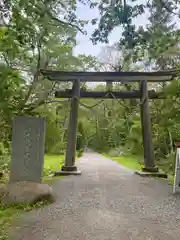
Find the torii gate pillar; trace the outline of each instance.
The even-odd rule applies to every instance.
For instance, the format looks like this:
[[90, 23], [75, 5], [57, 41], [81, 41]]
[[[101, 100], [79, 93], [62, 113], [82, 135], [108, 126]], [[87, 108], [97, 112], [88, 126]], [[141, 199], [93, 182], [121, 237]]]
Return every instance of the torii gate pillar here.
[[150, 113], [148, 99], [148, 92], [147, 81], [141, 81], [140, 83], [141, 101], [140, 109], [141, 115], [141, 119], [142, 135], [143, 139], [144, 155], [144, 166], [143, 170], [145, 171], [152, 172], [158, 172], [158, 169], [155, 164], [155, 160], [154, 149], [152, 139], [152, 131]]
[[61, 175], [81, 175], [81, 171], [77, 169], [76, 164], [75, 166], [76, 150], [76, 136], [78, 120], [79, 101], [80, 93], [80, 80], [75, 80], [73, 84], [72, 91], [71, 108], [69, 120], [68, 133], [68, 137], [66, 153], [65, 162], [60, 172], [56, 172], [55, 174], [56, 176]]
[[157, 166], [156, 168], [155, 160], [154, 149], [152, 139], [152, 130], [150, 114], [149, 106], [148, 99], [149, 101], [148, 94], [148, 90], [147, 81], [144, 80], [140, 82], [141, 102], [140, 108], [141, 118], [141, 124], [143, 141], [144, 155], [144, 166], [142, 170], [142, 172], [136, 172], [138, 175], [143, 176], [153, 176], [163, 178], [167, 178], [167, 174], [161, 173], [159, 172]]

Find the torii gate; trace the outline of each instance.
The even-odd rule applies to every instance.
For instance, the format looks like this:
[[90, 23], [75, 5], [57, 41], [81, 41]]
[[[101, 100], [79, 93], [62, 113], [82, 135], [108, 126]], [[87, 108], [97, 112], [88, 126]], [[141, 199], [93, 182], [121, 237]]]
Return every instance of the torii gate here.
[[[142, 170], [142, 176], [145, 172], [148, 175], [155, 175], [161, 177], [166, 177], [166, 175], [159, 173], [155, 160], [154, 149], [152, 141], [152, 131], [150, 113], [148, 99], [156, 99], [161, 98], [162, 95], [157, 93], [154, 91], [148, 91], [148, 82], [161, 82], [170, 81], [175, 78], [178, 71], [176, 70], [172, 70], [152, 72], [68, 72], [49, 70], [41, 70], [41, 73], [51, 81], [61, 82], [65, 82], [69, 81], [73, 82], [72, 90], [60, 91], [55, 91], [55, 96], [58, 98], [71, 98], [71, 108], [69, 121], [68, 134], [68, 138], [65, 161], [64, 165], [60, 171], [54, 175], [78, 175], [82, 173], [77, 168], [75, 164], [76, 148], [76, 133], [78, 121], [79, 98], [98, 98], [113, 99], [113, 95], [117, 99], [140, 99], [141, 103], [140, 105], [141, 119], [144, 153], [144, 167]], [[80, 91], [80, 82], [106, 82], [108, 91], [104, 92], [96, 92]], [[122, 92], [113, 92], [111, 87], [113, 82], [130, 83], [139, 82], [139, 90]]]

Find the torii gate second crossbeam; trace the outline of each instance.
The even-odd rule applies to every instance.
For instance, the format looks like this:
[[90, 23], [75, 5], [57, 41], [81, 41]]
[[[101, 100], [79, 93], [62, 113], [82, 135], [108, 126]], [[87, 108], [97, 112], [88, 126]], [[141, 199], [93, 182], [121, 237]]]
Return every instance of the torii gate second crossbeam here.
[[[176, 76], [179, 70], [173, 70], [153, 72], [68, 72], [49, 70], [41, 70], [41, 73], [50, 80], [58, 82], [69, 81], [73, 82], [72, 90], [68, 91], [57, 91], [55, 94], [56, 97], [61, 98], [71, 98], [71, 108], [68, 131], [68, 138], [65, 161], [64, 165], [60, 171], [54, 175], [78, 175], [82, 173], [77, 168], [75, 164], [76, 148], [76, 132], [77, 130], [78, 118], [79, 98], [112, 98], [111, 89], [112, 82], [131, 83], [135, 82], [139, 82], [140, 87], [138, 91], [126, 92], [118, 92], [114, 93], [118, 99], [124, 99], [139, 98], [141, 101], [140, 109], [141, 115], [141, 122], [143, 139], [144, 155], [144, 168], [142, 169], [143, 173], [137, 173], [143, 175], [154, 175], [158, 177], [168, 177], [164, 174], [160, 174], [156, 166], [153, 143], [152, 142], [152, 131], [150, 113], [148, 101], [149, 98], [154, 99], [161, 98], [161, 93], [160, 95], [153, 91], [148, 91], [148, 82], [159, 82], [172, 81]], [[80, 82], [106, 82], [108, 88], [108, 92], [88, 92], [80, 90]]]

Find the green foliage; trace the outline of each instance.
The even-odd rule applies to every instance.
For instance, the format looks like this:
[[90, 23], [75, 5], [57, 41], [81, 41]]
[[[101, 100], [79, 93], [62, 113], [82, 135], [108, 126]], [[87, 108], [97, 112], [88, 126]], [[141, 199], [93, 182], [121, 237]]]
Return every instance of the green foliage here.
[[77, 157], [79, 158], [83, 156], [84, 149], [80, 149], [78, 152]]
[[7, 154], [6, 153], [6, 151], [3, 143], [1, 141], [0, 144], [0, 156]]
[[108, 154], [108, 156], [112, 157], [116, 157], [126, 155], [127, 153], [127, 148], [125, 148], [122, 146], [118, 147], [120, 148], [113, 148], [109, 150], [107, 154]]
[[174, 174], [176, 161], [176, 156], [175, 152], [171, 152], [173, 153], [169, 153], [162, 158], [158, 160], [158, 164], [159, 168], [163, 170], [163, 171], [171, 176], [175, 175]]
[[[99, 1], [97, 5], [100, 12], [100, 19], [93, 19], [91, 24], [97, 24], [97, 27], [93, 33], [91, 39], [94, 44], [96, 44], [99, 42], [103, 42], [108, 43], [108, 37], [111, 33], [116, 27], [120, 26], [122, 30], [122, 36], [119, 42], [121, 47], [123, 46], [127, 49], [131, 49], [131, 56], [135, 62], [144, 60], [148, 54], [148, 65], [150, 61], [155, 61], [157, 66], [162, 68], [169, 67], [169, 64], [175, 64], [174, 58], [176, 54], [175, 55], [175, 50], [177, 47], [177, 42], [179, 39], [179, 30], [175, 29], [175, 24], [173, 24], [173, 17], [179, 6], [178, 2], [174, 3], [167, 1], [165, 4], [162, 0], [154, 1], [156, 0], [144, 2], [143, 4], [139, 1], [124, 1], [118, 0], [113, 2], [108, 0], [106, 1]], [[148, 10], [150, 13], [149, 22], [144, 29], [141, 25], [138, 29], [133, 22], [135, 18], [139, 16], [147, 13]], [[169, 53], [174, 55], [174, 57], [169, 56]]]
[[[76, 45], [76, 35], [78, 31], [82, 31], [86, 22], [77, 18], [76, 14], [76, 1], [56, 1], [52, 0], [48, 1], [28, 1], [28, 3], [22, 0], [11, 1], [12, 13], [13, 16], [8, 27], [0, 29], [0, 58], [1, 62], [0, 67], [0, 124], [1, 129], [0, 136], [1, 141], [5, 148], [10, 149], [7, 145], [11, 139], [12, 129], [12, 121], [16, 115], [29, 115], [46, 117], [47, 121], [46, 130], [46, 144], [45, 149], [46, 153], [58, 154], [64, 151], [66, 145], [67, 133], [67, 128], [60, 120], [64, 119], [66, 126], [68, 119], [68, 110], [69, 104], [50, 103], [53, 99], [55, 90], [67, 88], [70, 85], [66, 83], [56, 84], [44, 79], [40, 73], [40, 68], [47, 69], [45, 68], [56, 69], [66, 71], [81, 71], [92, 70], [98, 67], [98, 62], [96, 58], [92, 56], [87, 56], [83, 54], [76, 57], [73, 54], [73, 49]], [[61, 116], [57, 116], [55, 109], [61, 105]], [[5, 153], [1, 147], [1, 154]]]
[[[47, 119], [46, 136], [45, 152], [48, 153], [53, 153], [53, 149], [54, 150], [58, 151], [56, 150], [57, 148], [57, 144], [60, 144], [61, 140], [61, 128], [57, 125], [55, 117], [53, 120], [53, 116], [50, 116], [45, 119]], [[61, 151], [61, 149], [58, 150]]]
[[[108, 36], [112, 31], [114, 28], [121, 25], [124, 29], [123, 36], [125, 41], [126, 41], [130, 44], [132, 44], [136, 34], [135, 31], [135, 27], [132, 23], [132, 18], [143, 13], [144, 13], [144, 5], [140, 4], [136, 4], [134, 7], [132, 4], [128, 4], [119, 0], [116, 1], [112, 3], [112, 1], [106, 1], [105, 4], [102, 0], [98, 5], [98, 8], [100, 12], [100, 20], [98, 24], [98, 28], [94, 31], [92, 35], [92, 39], [93, 43], [97, 43], [98, 41], [108, 43]], [[92, 23], [96, 23], [95, 19]]]
[[28, 212], [34, 209], [37, 209], [46, 205], [50, 203], [46, 201], [42, 201], [35, 204], [29, 205], [19, 205], [8, 207], [8, 208], [0, 204], [0, 240], [4, 240], [9, 239], [8, 234], [8, 232], [11, 227], [11, 226], [15, 219], [18, 219], [24, 212]]
[[79, 121], [78, 126], [77, 141], [76, 148], [78, 151], [82, 151], [80, 150], [83, 149], [86, 144], [86, 140], [84, 130], [83, 122], [81, 121]]
[[[162, 5], [162, 1], [151, 1], [143, 5], [137, 1], [124, 2], [119, 0], [113, 2], [108, 0], [104, 1], [86, 1], [91, 8], [98, 8], [100, 12], [100, 19], [92, 19], [92, 24], [98, 24], [92, 36], [93, 43], [102, 42], [108, 42], [108, 36], [115, 27], [121, 26], [123, 30], [121, 39], [116, 43], [115, 50], [118, 54], [115, 62], [108, 56], [104, 56], [104, 63], [99, 61], [95, 57], [82, 54], [74, 57], [73, 52], [76, 42], [76, 36], [78, 31], [84, 32], [85, 21], [79, 20], [76, 14], [77, 1], [57, 1], [53, 0], [47, 1], [31, 1], [18, 0], [11, 2], [13, 16], [8, 27], [0, 29], [0, 129], [0, 155], [7, 156], [11, 154], [12, 121], [16, 115], [33, 115], [47, 118], [45, 150], [47, 154], [59, 154], [64, 153], [66, 147], [70, 102], [53, 102], [55, 90], [71, 88], [71, 83], [64, 83], [56, 84], [44, 79], [40, 73], [40, 69], [56, 69], [64, 71], [101, 71], [103, 66], [106, 70], [119, 71], [129, 71], [142, 70], [146, 67], [156, 70], [179, 67], [179, 29], [175, 28], [172, 16], [176, 3], [169, 2], [170, 11]], [[124, 154], [129, 151], [135, 154], [142, 155], [143, 151], [139, 106], [138, 100], [110, 100], [98, 101], [93, 99], [83, 100], [83, 104], [87, 104], [87, 107], [80, 105], [79, 114], [79, 120], [77, 132], [77, 149], [80, 155], [85, 145], [97, 151], [108, 153], [112, 156]], [[155, 89], [159, 91], [164, 91], [165, 99], [150, 101], [150, 107], [152, 119], [153, 139], [156, 157], [158, 164], [170, 165], [174, 166], [173, 157], [174, 150], [173, 143], [180, 139], [180, 116], [179, 112], [180, 98], [180, 85], [178, 76], [177, 81], [162, 85], [149, 83], [149, 89]], [[133, 22], [134, 18], [142, 14], [149, 9], [149, 24], [145, 27], [136, 28]], [[138, 84], [117, 84], [113, 86], [115, 91], [129, 91], [138, 89]], [[85, 90], [105, 91], [105, 85], [101, 84], [90, 88], [87, 84], [80, 87]], [[45, 175], [49, 174], [52, 169], [46, 168]], [[1, 166], [8, 163], [4, 162]]]
[[[162, 0], [147, 1], [144, 5], [137, 1], [98, 1], [81, 1], [93, 8], [98, 8], [100, 12], [100, 19], [92, 19], [92, 24], [97, 26], [91, 38], [94, 44], [98, 42], [108, 42], [108, 37], [115, 27], [122, 26], [122, 36], [116, 44], [115, 50], [118, 56], [115, 62], [108, 56], [104, 56], [104, 63], [98, 61], [95, 57], [82, 54], [74, 57], [73, 52], [76, 42], [76, 36], [78, 31], [84, 32], [85, 21], [79, 20], [76, 14], [77, 1], [65, 0], [36, 1], [12, 0], [11, 4], [13, 17], [8, 27], [0, 29], [0, 142], [0, 172], [5, 173], [2, 182], [7, 182], [11, 149], [10, 143], [12, 135], [12, 121], [16, 115], [32, 115], [46, 118], [46, 134], [45, 151], [49, 155], [45, 156], [43, 181], [50, 180], [48, 176], [61, 169], [64, 159], [64, 154], [67, 141], [67, 134], [70, 102], [53, 102], [55, 90], [71, 88], [71, 84], [67, 83], [55, 84], [44, 79], [40, 73], [40, 68], [67, 71], [99, 71], [103, 69], [115, 71], [144, 71], [146, 67], [155, 70], [160, 69], [179, 68], [179, 29], [174, 27], [172, 15], [179, 1], [168, 1], [165, 7]], [[85, 145], [96, 151], [108, 153], [114, 160], [131, 169], [139, 170], [143, 161], [142, 134], [141, 130], [139, 101], [135, 99], [129, 100], [109, 100], [99, 101], [91, 99], [81, 100], [87, 107], [80, 105], [77, 135], [77, 143], [78, 157], [82, 156]], [[177, 81], [162, 85], [149, 83], [149, 89], [164, 91], [165, 99], [150, 101], [154, 148], [158, 166], [166, 172], [173, 174], [175, 166], [175, 155], [174, 142], [180, 140], [180, 84], [178, 75]], [[15, 216], [17, 209], [9, 209], [5, 210], [0, 207], [0, 227], [5, 234], [6, 225], [10, 225], [9, 219]], [[150, 14], [148, 26], [137, 28], [132, 20], [148, 10]], [[115, 91], [129, 91], [138, 89], [138, 84], [117, 84], [113, 86]], [[87, 84], [80, 87], [85, 90], [105, 91], [105, 85], [101, 84], [91, 88]], [[33, 208], [23, 207], [25, 211]], [[135, 157], [131, 154], [135, 154], [141, 157]]]
[[[111, 159], [119, 163], [127, 168], [128, 168], [134, 171], [138, 171], [142, 169], [141, 168], [144, 166], [141, 164], [141, 160], [138, 158], [136, 157], [138, 156], [128, 155], [130, 156], [125, 156], [111, 157]], [[106, 157], [108, 157], [107, 155]]]
[[0, 67], [0, 109], [1, 113], [3, 110], [3, 117], [7, 117], [11, 119], [13, 114], [17, 113], [18, 105], [20, 98], [21, 100], [22, 95], [23, 85], [23, 81], [20, 76], [20, 74], [16, 71], [12, 70], [5, 66], [6, 65], [1, 64]]
[[[4, 240], [7, 239], [8, 239], [8, 235], [9, 227], [10, 229], [12, 223], [16, 218], [20, 217], [21, 214], [25, 212], [28, 212], [34, 209], [42, 207], [45, 205], [49, 204], [50, 203], [46, 201], [42, 201], [32, 205], [19, 205], [8, 207], [8, 208], [0, 204], [0, 239]], [[51, 182], [52, 178], [48, 177], [49, 175], [54, 174], [54, 172], [58, 171], [60, 170], [64, 160], [64, 156], [47, 155], [45, 156], [44, 167], [44, 174], [43, 181], [46, 182]], [[7, 162], [7, 159], [3, 161]], [[6, 179], [6, 183], [7, 181], [9, 179]], [[1, 181], [0, 183], [1, 185]]]
[[0, 184], [5, 183], [8, 181], [9, 175], [9, 168], [11, 157], [9, 154], [8, 149], [5, 148], [3, 143], [1, 141], [0, 143]]
[[139, 120], [135, 120], [134, 119], [133, 124], [130, 130], [128, 140], [128, 144], [127, 142], [126, 147], [129, 147], [131, 150], [132, 154], [143, 154], [143, 150], [142, 133], [140, 119]]
[[44, 164], [44, 177], [46, 177], [52, 174], [54, 174], [54, 172], [59, 171], [64, 162], [64, 156], [62, 155], [45, 155]]

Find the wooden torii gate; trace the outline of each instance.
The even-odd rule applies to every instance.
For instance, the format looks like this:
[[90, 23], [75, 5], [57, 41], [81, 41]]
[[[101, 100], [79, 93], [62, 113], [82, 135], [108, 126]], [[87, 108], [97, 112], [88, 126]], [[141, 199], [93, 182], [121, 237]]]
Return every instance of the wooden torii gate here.
[[[82, 173], [77, 168], [75, 164], [76, 146], [76, 133], [78, 121], [79, 98], [98, 98], [113, 99], [114, 97], [117, 99], [140, 99], [141, 103], [140, 105], [141, 121], [143, 141], [144, 153], [144, 167], [141, 171], [151, 174], [155, 174], [160, 177], [165, 177], [164, 175], [160, 174], [156, 166], [153, 143], [152, 142], [152, 131], [150, 113], [148, 99], [156, 99], [161, 98], [162, 95], [157, 93], [154, 91], [148, 91], [148, 82], [161, 82], [170, 81], [175, 78], [178, 71], [176, 70], [161, 71], [155, 72], [68, 72], [49, 70], [41, 70], [41, 73], [51, 81], [62, 82], [66, 82], [70, 81], [73, 82], [73, 86], [71, 90], [61, 91], [56, 91], [55, 97], [60, 98], [71, 98], [71, 108], [69, 121], [68, 134], [68, 138], [65, 162], [60, 172], [56, 173], [56, 175], [78, 175]], [[81, 91], [80, 86], [80, 82], [106, 82], [108, 88], [106, 92], [95, 92]], [[113, 92], [111, 87], [113, 82], [130, 83], [139, 82], [139, 90], [122, 92]]]

